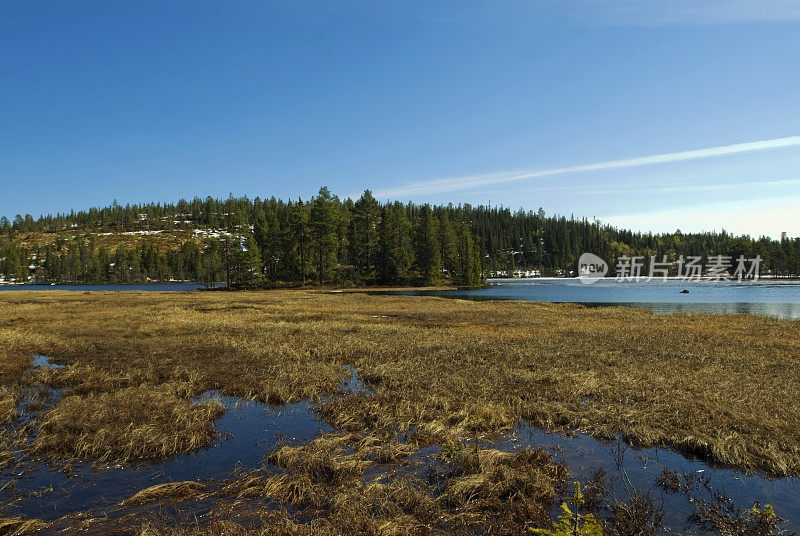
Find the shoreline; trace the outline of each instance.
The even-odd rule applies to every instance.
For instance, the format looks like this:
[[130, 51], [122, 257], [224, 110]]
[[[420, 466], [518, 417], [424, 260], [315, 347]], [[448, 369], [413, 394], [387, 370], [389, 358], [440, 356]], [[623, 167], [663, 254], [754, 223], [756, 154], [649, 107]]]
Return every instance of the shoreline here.
[[[237, 289], [233, 290], [257, 291], [262, 290], [319, 290], [333, 289], [345, 291], [386, 290], [459, 290], [489, 287], [496, 283], [511, 284], [518, 282], [582, 282], [581, 277], [554, 277], [488, 278], [483, 285], [472, 287], [462, 287], [450, 285], [419, 286], [415, 285], [399, 286], [395, 285], [385, 286], [381, 285], [369, 286], [344, 287], [333, 284], [319, 286], [315, 284], [282, 284], [272, 287], [260, 287]], [[639, 284], [643, 283], [652, 284], [680, 282], [689, 283], [723, 283], [800, 282], [800, 277], [786, 277], [762, 276], [757, 279], [731, 279], [697, 278], [687, 279], [671, 276], [666, 278], [655, 278], [651, 280], [644, 276], [635, 280], [620, 280], [615, 277], [605, 277], [592, 280], [588, 285], [594, 284], [598, 282], [604, 283]], [[106, 286], [147, 286], [170, 285], [197, 285], [201, 287], [206, 287], [206, 283], [184, 280], [179, 281], [118, 282], [108, 283], [36, 283], [0, 282], [0, 290], [4, 287], [53, 287], [76, 286], [101, 287]], [[213, 289], [224, 288], [225, 282], [215, 282]]]

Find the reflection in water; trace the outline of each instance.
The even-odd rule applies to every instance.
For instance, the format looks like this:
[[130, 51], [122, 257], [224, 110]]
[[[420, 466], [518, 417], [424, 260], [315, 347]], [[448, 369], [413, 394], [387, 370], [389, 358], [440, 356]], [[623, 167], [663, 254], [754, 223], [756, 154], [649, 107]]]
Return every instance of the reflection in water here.
[[34, 354], [32, 361], [32, 367], [41, 367], [51, 369], [60, 369], [65, 367], [64, 365], [52, 363], [50, 362], [50, 358], [46, 356], [38, 354]]
[[588, 303], [582, 304], [588, 307], [609, 306], [623, 306], [650, 310], [656, 314], [687, 313], [732, 314], [747, 314], [772, 317], [780, 319], [795, 319], [800, 318], [800, 303], [673, 303], [620, 302], [608, 302], [604, 303]]

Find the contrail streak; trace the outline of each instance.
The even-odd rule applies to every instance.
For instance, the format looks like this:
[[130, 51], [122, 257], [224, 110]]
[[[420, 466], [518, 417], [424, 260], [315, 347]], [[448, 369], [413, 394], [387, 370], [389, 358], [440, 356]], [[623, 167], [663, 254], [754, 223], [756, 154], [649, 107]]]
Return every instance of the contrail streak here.
[[517, 171], [476, 175], [411, 182], [374, 193], [377, 198], [400, 197], [418, 195], [425, 195], [468, 190], [487, 185], [515, 182], [539, 178], [570, 174], [647, 166], [726, 156], [787, 147], [800, 146], [800, 135], [781, 138], [741, 143], [737, 144], [618, 160], [543, 170]]

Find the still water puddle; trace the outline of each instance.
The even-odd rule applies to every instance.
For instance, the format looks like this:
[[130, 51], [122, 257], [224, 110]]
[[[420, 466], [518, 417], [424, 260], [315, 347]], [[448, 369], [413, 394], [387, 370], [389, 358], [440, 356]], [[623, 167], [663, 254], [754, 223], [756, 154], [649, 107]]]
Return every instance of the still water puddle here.
[[34, 354], [32, 360], [32, 368], [41, 367], [49, 369], [61, 369], [65, 367], [65, 365], [57, 364], [51, 362], [49, 357], [42, 355], [38, 354]]
[[[195, 400], [219, 399], [227, 410], [215, 425], [217, 437], [209, 447], [157, 463], [141, 463], [123, 467], [99, 467], [86, 463], [76, 463], [64, 468], [51, 467], [38, 462], [36, 470], [7, 470], [0, 474], [0, 505], [0, 514], [53, 520], [84, 511], [97, 516], [118, 515], [120, 502], [143, 489], [160, 483], [192, 480], [212, 484], [230, 477], [233, 472], [261, 467], [266, 456], [280, 445], [305, 443], [333, 429], [318, 417], [311, 402], [304, 401], [277, 407], [207, 391]], [[665, 525], [674, 531], [685, 528], [688, 516], [694, 509], [684, 495], [664, 492], [655, 483], [665, 468], [680, 474], [694, 474], [708, 477], [714, 489], [724, 492], [746, 509], [756, 501], [773, 505], [780, 516], [787, 519], [786, 530], [800, 531], [800, 478], [770, 478], [726, 468], [713, 467], [698, 460], [686, 458], [673, 450], [660, 448], [638, 449], [628, 448], [623, 441], [600, 441], [582, 434], [567, 436], [542, 432], [528, 425], [518, 425], [514, 432], [492, 443], [491, 447], [509, 451], [525, 447], [542, 448], [550, 452], [556, 462], [565, 464], [571, 472], [571, 480], [589, 482], [599, 468], [607, 474], [606, 484], [616, 497], [624, 499], [636, 491], [650, 490], [665, 515]], [[347, 366], [348, 374], [337, 391], [370, 394], [370, 390], [359, 379], [355, 369]], [[57, 366], [38, 355], [34, 366]], [[433, 455], [437, 449], [433, 447], [417, 454]]]
[[[195, 398], [195, 403], [218, 398], [227, 410], [215, 424], [216, 438], [209, 447], [191, 453], [181, 454], [160, 463], [139, 463], [127, 466], [99, 466], [88, 463], [75, 463], [60, 468], [38, 463], [22, 472], [7, 471], [0, 474], [2, 480], [15, 479], [15, 484], [0, 491], [0, 504], [7, 503], [10, 508], [0, 509], [0, 514], [7, 513], [50, 521], [80, 511], [110, 509], [142, 489], [165, 482], [222, 480], [230, 477], [234, 471], [259, 468], [268, 454], [280, 445], [307, 443], [322, 433], [333, 432], [332, 427], [318, 418], [310, 400], [279, 406], [270, 406], [254, 400], [246, 400], [209, 391]], [[358, 376], [355, 369], [348, 364], [345, 368], [349, 373], [339, 386], [338, 392], [371, 393]], [[34, 355], [32, 367], [62, 368], [64, 366], [51, 363], [47, 356]], [[25, 396], [19, 412], [29, 420], [31, 411], [26, 411], [28, 403]], [[58, 392], [52, 391], [52, 399], [57, 398]]]
[[656, 483], [666, 469], [680, 475], [686, 474], [707, 478], [712, 489], [723, 493], [747, 510], [757, 501], [763, 504], [772, 504], [778, 514], [787, 521], [782, 527], [790, 531], [800, 531], [800, 478], [772, 478], [759, 473], [747, 473], [734, 469], [714, 466], [696, 459], [688, 458], [671, 449], [657, 448], [633, 449], [622, 440], [602, 441], [583, 434], [569, 436], [547, 433], [522, 423], [508, 436], [495, 443], [493, 447], [502, 450], [513, 450], [526, 447], [546, 449], [556, 462], [565, 464], [570, 469], [571, 481], [589, 482], [600, 468], [606, 472], [606, 487], [612, 491], [612, 496], [622, 499], [630, 498], [634, 493], [650, 491], [658, 506], [662, 506], [665, 526], [675, 531], [685, 528], [688, 517], [695, 509], [684, 494], [664, 492]]
[[[279, 407], [271, 407], [256, 401], [248, 401], [215, 393], [204, 393], [197, 401], [217, 397], [227, 410], [216, 424], [217, 437], [209, 447], [192, 453], [182, 454], [160, 463], [141, 463], [124, 467], [100, 467], [87, 463], [76, 463], [59, 471], [40, 463], [37, 471], [20, 474], [13, 494], [0, 493], [0, 502], [10, 501], [15, 513], [31, 518], [50, 520], [78, 511], [112, 508], [140, 490], [160, 483], [191, 480], [203, 481], [228, 478], [236, 469], [250, 469], [259, 467], [265, 456], [280, 444], [296, 444], [308, 442], [321, 433], [333, 431], [331, 427], [317, 418], [310, 402], [304, 401]], [[4, 479], [15, 475], [3, 474]]]

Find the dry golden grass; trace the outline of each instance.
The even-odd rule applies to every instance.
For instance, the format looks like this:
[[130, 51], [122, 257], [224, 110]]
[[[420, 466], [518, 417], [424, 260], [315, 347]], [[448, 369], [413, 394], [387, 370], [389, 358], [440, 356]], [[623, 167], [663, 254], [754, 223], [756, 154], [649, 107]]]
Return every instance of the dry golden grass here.
[[19, 459], [15, 454], [25, 447], [28, 427], [17, 425], [14, 422], [18, 415], [17, 407], [21, 399], [21, 390], [17, 387], [11, 388], [0, 385], [0, 470], [18, 465]]
[[155, 485], [141, 490], [121, 503], [122, 506], [138, 506], [158, 501], [167, 500], [171, 502], [178, 502], [198, 499], [208, 494], [208, 487], [203, 484], [192, 481], [185, 481], [181, 482], [173, 482]]
[[[740, 315], [657, 315], [625, 308], [586, 308], [575, 305], [469, 301], [422, 297], [386, 296], [289, 290], [239, 293], [113, 293], [19, 292], [0, 294], [0, 344], [4, 386], [14, 389], [21, 385], [33, 351], [50, 356], [67, 368], [34, 375], [35, 380], [64, 388], [66, 396], [51, 413], [40, 416], [43, 430], [59, 431], [56, 416], [71, 420], [68, 436], [80, 441], [41, 441], [38, 448], [63, 457], [126, 457], [128, 452], [160, 457], [204, 443], [185, 439], [210, 421], [212, 411], [173, 427], [164, 425], [169, 406], [194, 416], [189, 397], [208, 389], [276, 403], [333, 393], [346, 372], [341, 366], [352, 363], [374, 391], [374, 396], [352, 395], [322, 405], [322, 414], [341, 429], [382, 434], [413, 427], [418, 437], [432, 441], [506, 430], [523, 419], [546, 428], [577, 428], [605, 437], [619, 432], [634, 443], [667, 445], [738, 467], [762, 469], [777, 474], [800, 474], [800, 323]], [[135, 394], [157, 393], [157, 400], [131, 422], [120, 392]], [[76, 419], [78, 411], [101, 417], [109, 426], [101, 447], [92, 441], [99, 429], [93, 419]], [[177, 448], [166, 448], [169, 436]]]
[[[19, 465], [19, 458], [14, 454], [20, 452], [25, 444], [24, 432], [3, 427], [0, 427], [0, 470]], [[0, 483], [0, 488], [3, 486]]]
[[294, 522], [288, 516], [285, 512], [264, 512], [259, 518], [257, 522], [239, 522], [232, 520], [215, 520], [202, 525], [196, 522], [178, 525], [166, 523], [162, 520], [149, 521], [139, 528], [136, 536], [324, 536], [330, 536], [334, 533], [324, 531], [320, 528]]
[[16, 409], [20, 398], [20, 390], [2, 386], [0, 386], [0, 425], [10, 424], [16, 417], [17, 413]]
[[[20, 338], [21, 333], [4, 329], [7, 326], [13, 326], [20, 322], [24, 322], [23, 318], [6, 310], [4, 313], [9, 315], [0, 320], [0, 325], [3, 330], [2, 341], [4, 343], [0, 348], [0, 385], [7, 386], [17, 384], [20, 382], [25, 372], [31, 365], [31, 356], [25, 352], [30, 350], [26, 345], [26, 341]], [[8, 392], [8, 386], [3, 391]]]
[[55, 408], [42, 415], [38, 433], [33, 445], [34, 452], [58, 458], [73, 458], [103, 462], [148, 459], [162, 459], [180, 452], [191, 451], [208, 445], [214, 438], [213, 422], [225, 411], [219, 400], [195, 403], [179, 398], [162, 386], [146, 385], [142, 387], [127, 387], [115, 391], [67, 396], [58, 403]]
[[295, 447], [285, 446], [272, 453], [268, 458], [269, 462], [286, 470], [284, 473], [273, 473], [263, 469], [247, 473], [227, 484], [223, 490], [226, 494], [240, 498], [262, 497], [283, 504], [289, 504], [297, 507], [304, 506], [329, 507], [335, 495], [334, 490], [340, 493], [357, 485], [363, 472], [374, 463], [365, 456], [366, 450], [359, 450], [353, 453], [347, 452], [352, 436], [345, 434], [329, 434], [318, 438], [305, 445]]
[[43, 529], [47, 527], [48, 523], [38, 519], [27, 519], [20, 517], [5, 517], [0, 513], [0, 535], [7, 536], [20, 536], [38, 533]]
[[[273, 501], [289, 520], [277, 534], [339, 534], [343, 535], [438, 534], [519, 534], [529, 525], [546, 526], [558, 488], [569, 474], [563, 466], [555, 465], [548, 454], [539, 450], [524, 450], [512, 454], [464, 446], [460, 442], [438, 465], [418, 457], [408, 458], [414, 449], [387, 438], [382, 443], [394, 450], [393, 462], [404, 460], [398, 464], [378, 465], [378, 452], [388, 448], [375, 441], [375, 437], [356, 434], [327, 434], [299, 447], [284, 446], [271, 454], [268, 460], [281, 471], [276, 473], [265, 468], [243, 474], [225, 485], [222, 492], [236, 500]], [[476, 463], [466, 462], [473, 455]], [[463, 456], [452, 454], [463, 451]]]
[[12, 445], [5, 431], [0, 431], [0, 470], [4, 469], [14, 464], [15, 462], [15, 458], [13, 454]]

